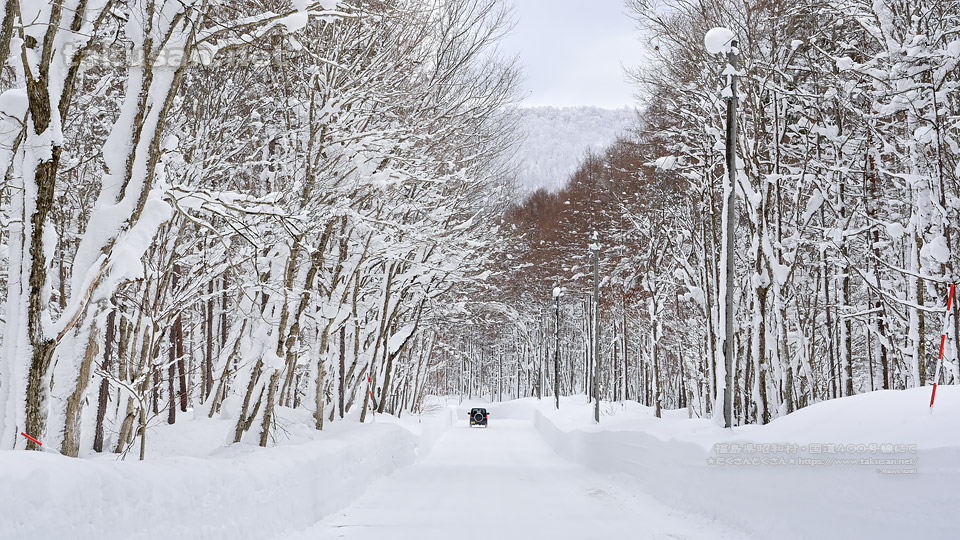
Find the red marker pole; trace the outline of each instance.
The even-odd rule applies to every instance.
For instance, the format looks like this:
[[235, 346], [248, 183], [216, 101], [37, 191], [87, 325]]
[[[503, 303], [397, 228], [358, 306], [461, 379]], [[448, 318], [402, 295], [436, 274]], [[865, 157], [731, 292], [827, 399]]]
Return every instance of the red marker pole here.
[[371, 383], [370, 375], [368, 370], [367, 376], [368, 384], [368, 392], [370, 396], [371, 407], [372, 417], [375, 420], [376, 409], [374, 397], [372, 390]]
[[36, 439], [28, 435], [24, 432], [21, 432], [21, 435], [29, 440], [42, 447], [42, 443]]
[[931, 398], [929, 406], [931, 410], [934, 405], [937, 383], [940, 377], [940, 371], [941, 367], [947, 329], [951, 314], [952, 299], [954, 294], [954, 284], [950, 284], [948, 299], [944, 320], [939, 351], [932, 388]]
[[40, 441], [29, 435], [24, 432], [21, 432], [20, 435], [37, 445], [39, 450], [57, 455], [62, 455], [60, 452], [53, 448], [49, 447], [45, 447]]

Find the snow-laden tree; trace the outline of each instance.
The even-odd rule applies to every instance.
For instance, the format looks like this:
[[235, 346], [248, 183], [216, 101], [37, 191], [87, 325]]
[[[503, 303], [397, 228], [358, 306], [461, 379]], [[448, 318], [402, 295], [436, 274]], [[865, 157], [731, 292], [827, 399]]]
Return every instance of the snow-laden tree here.
[[448, 307], [440, 298], [461, 282], [480, 276], [504, 190], [504, 153], [511, 144], [516, 70], [495, 53], [495, 44], [509, 26], [508, 9], [497, 0], [248, 2], [78, 2], [6, 3], [18, 8], [0, 43], [14, 47], [5, 58], [17, 76], [3, 95], [4, 168], [3, 220], [11, 229], [3, 238], [6, 306], [0, 374], [0, 442], [6, 447], [35, 446], [16, 436], [21, 430], [74, 457], [89, 447], [124, 451], [137, 441], [143, 458], [147, 425], [163, 412], [169, 423], [191, 406], [210, 416], [227, 412], [237, 419], [236, 441], [248, 434], [263, 446], [275, 432], [277, 407], [308, 409], [316, 427], [373, 396], [380, 411], [417, 406], [432, 344], [430, 324]]
[[[954, 1], [894, 2], [753, 2], [718, 0], [703, 2], [629, 0], [627, 6], [650, 46], [642, 66], [631, 72], [644, 105], [635, 133], [586, 160], [559, 193], [535, 193], [508, 214], [504, 253], [497, 267], [491, 299], [511, 298], [502, 312], [529, 344], [513, 348], [527, 366], [540, 366], [541, 351], [527, 359], [529, 349], [539, 347], [550, 320], [538, 316], [552, 286], [566, 285], [572, 298], [587, 294], [585, 236], [593, 228], [604, 236], [600, 360], [603, 398], [617, 396], [622, 373], [627, 372], [627, 391], [651, 406], [689, 407], [693, 414], [713, 415], [723, 386], [722, 272], [719, 255], [726, 239], [723, 222], [726, 61], [704, 48], [704, 35], [714, 27], [729, 27], [738, 43], [737, 195], [740, 210], [735, 219], [734, 422], [764, 422], [815, 402], [882, 388], [907, 388], [931, 382], [949, 283], [955, 281], [958, 158], [957, 115], [960, 4]], [[589, 387], [590, 321], [563, 329], [560, 346], [575, 349], [570, 390]], [[957, 323], [947, 329], [943, 376], [948, 383], [957, 379]], [[581, 321], [591, 315], [572, 300], [565, 318]], [[537, 332], [520, 332], [532, 323]]]

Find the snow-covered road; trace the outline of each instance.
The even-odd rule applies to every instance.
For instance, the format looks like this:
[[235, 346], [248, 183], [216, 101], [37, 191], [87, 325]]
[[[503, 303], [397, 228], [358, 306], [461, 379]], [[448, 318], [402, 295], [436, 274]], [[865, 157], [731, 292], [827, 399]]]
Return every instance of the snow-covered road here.
[[470, 428], [461, 420], [437, 441], [431, 453], [419, 462], [373, 484], [367, 492], [346, 509], [292, 537], [306, 539], [341, 538], [359, 540], [495, 539], [499, 540], [540, 538], [581, 540], [619, 538], [722, 539], [745, 538], [744, 534], [707, 519], [671, 510], [640, 491], [628, 478], [607, 476], [566, 461], [551, 450], [528, 421], [498, 420], [492, 417], [489, 429]]

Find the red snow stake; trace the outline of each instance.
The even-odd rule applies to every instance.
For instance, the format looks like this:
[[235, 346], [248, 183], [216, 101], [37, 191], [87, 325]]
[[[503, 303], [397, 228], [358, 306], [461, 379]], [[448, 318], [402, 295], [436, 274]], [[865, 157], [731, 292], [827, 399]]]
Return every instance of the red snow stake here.
[[370, 397], [372, 417], [375, 419], [376, 409], [374, 396], [372, 391], [369, 370], [367, 374], [368, 386], [368, 392]]
[[948, 298], [943, 325], [943, 329], [936, 368], [933, 382], [930, 402], [929, 406], [931, 410], [934, 404], [938, 380], [941, 367], [944, 348], [947, 329], [951, 314], [952, 314], [951, 310], [952, 300], [954, 293], [955, 284], [950, 284]]
[[26, 438], [33, 442], [39, 446], [42, 446], [42, 443], [24, 432], [21, 432], [21, 435]]

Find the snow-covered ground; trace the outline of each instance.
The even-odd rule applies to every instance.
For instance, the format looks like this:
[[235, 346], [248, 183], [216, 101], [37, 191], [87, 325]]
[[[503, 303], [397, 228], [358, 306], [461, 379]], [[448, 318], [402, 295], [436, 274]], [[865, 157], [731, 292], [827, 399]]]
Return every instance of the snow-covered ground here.
[[929, 410], [930, 387], [901, 391], [881, 391], [817, 404], [780, 418], [765, 426], [741, 426], [728, 431], [705, 419], [686, 420], [686, 411], [666, 411], [664, 420], [654, 418], [649, 409], [634, 404], [607, 406], [599, 427], [592, 423], [592, 408], [581, 400], [558, 413], [538, 406], [535, 424], [542, 437], [562, 456], [600, 471], [629, 475], [641, 482], [645, 489], [670, 507], [711, 517], [763, 539], [817, 539], [954, 537], [957, 529], [954, 512], [960, 501], [960, 387], [939, 387], [936, 408]]
[[264, 539], [289, 528], [303, 528], [350, 503], [376, 480], [414, 462], [418, 452], [428, 452], [431, 444], [450, 424], [450, 411], [442, 410], [418, 424], [416, 417], [398, 420], [378, 415], [376, 422], [361, 425], [354, 421], [334, 423], [320, 433], [306, 426], [310, 417], [288, 409], [281, 411], [282, 440], [274, 448], [264, 449], [248, 444], [223, 445], [234, 422], [227, 420], [191, 419], [149, 430], [148, 461], [138, 462], [134, 451], [122, 462], [113, 453], [79, 459], [66, 458], [50, 452], [0, 451], [0, 540], [27, 538], [147, 540], [162, 539]]
[[674, 511], [642, 491], [634, 479], [622, 475], [602, 474], [564, 459], [551, 450], [528, 420], [495, 420], [495, 413], [488, 429], [468, 427], [465, 416], [437, 444], [432, 453], [418, 463], [374, 484], [354, 505], [297, 535], [276, 537], [303, 540], [338, 538], [361, 540], [422, 540], [426, 539], [497, 540], [558, 539], [647, 538], [732, 539], [746, 536], [708, 519]]
[[[282, 440], [274, 448], [223, 444], [232, 422], [197, 418], [152, 430], [147, 462], [119, 462], [106, 455], [71, 460], [51, 453], [0, 451], [0, 538], [144, 539], [177, 538], [355, 538], [501, 538], [590, 539], [628, 535], [632, 538], [876, 538], [951, 537], [956, 530], [954, 511], [960, 501], [960, 387], [940, 387], [934, 411], [928, 410], [929, 389], [877, 392], [814, 405], [765, 425], [724, 430], [709, 420], [686, 419], [686, 411], [666, 411], [662, 420], [637, 403], [604, 404], [600, 426], [592, 423], [593, 410], [582, 395], [562, 399], [560, 411], [553, 410], [552, 400], [525, 399], [492, 404], [489, 429], [466, 427], [467, 410], [474, 402], [440, 399], [423, 418], [378, 416], [374, 423], [338, 422], [319, 433], [305, 426], [293, 411], [286, 411]], [[223, 436], [200, 439], [194, 434], [219, 431]]]

